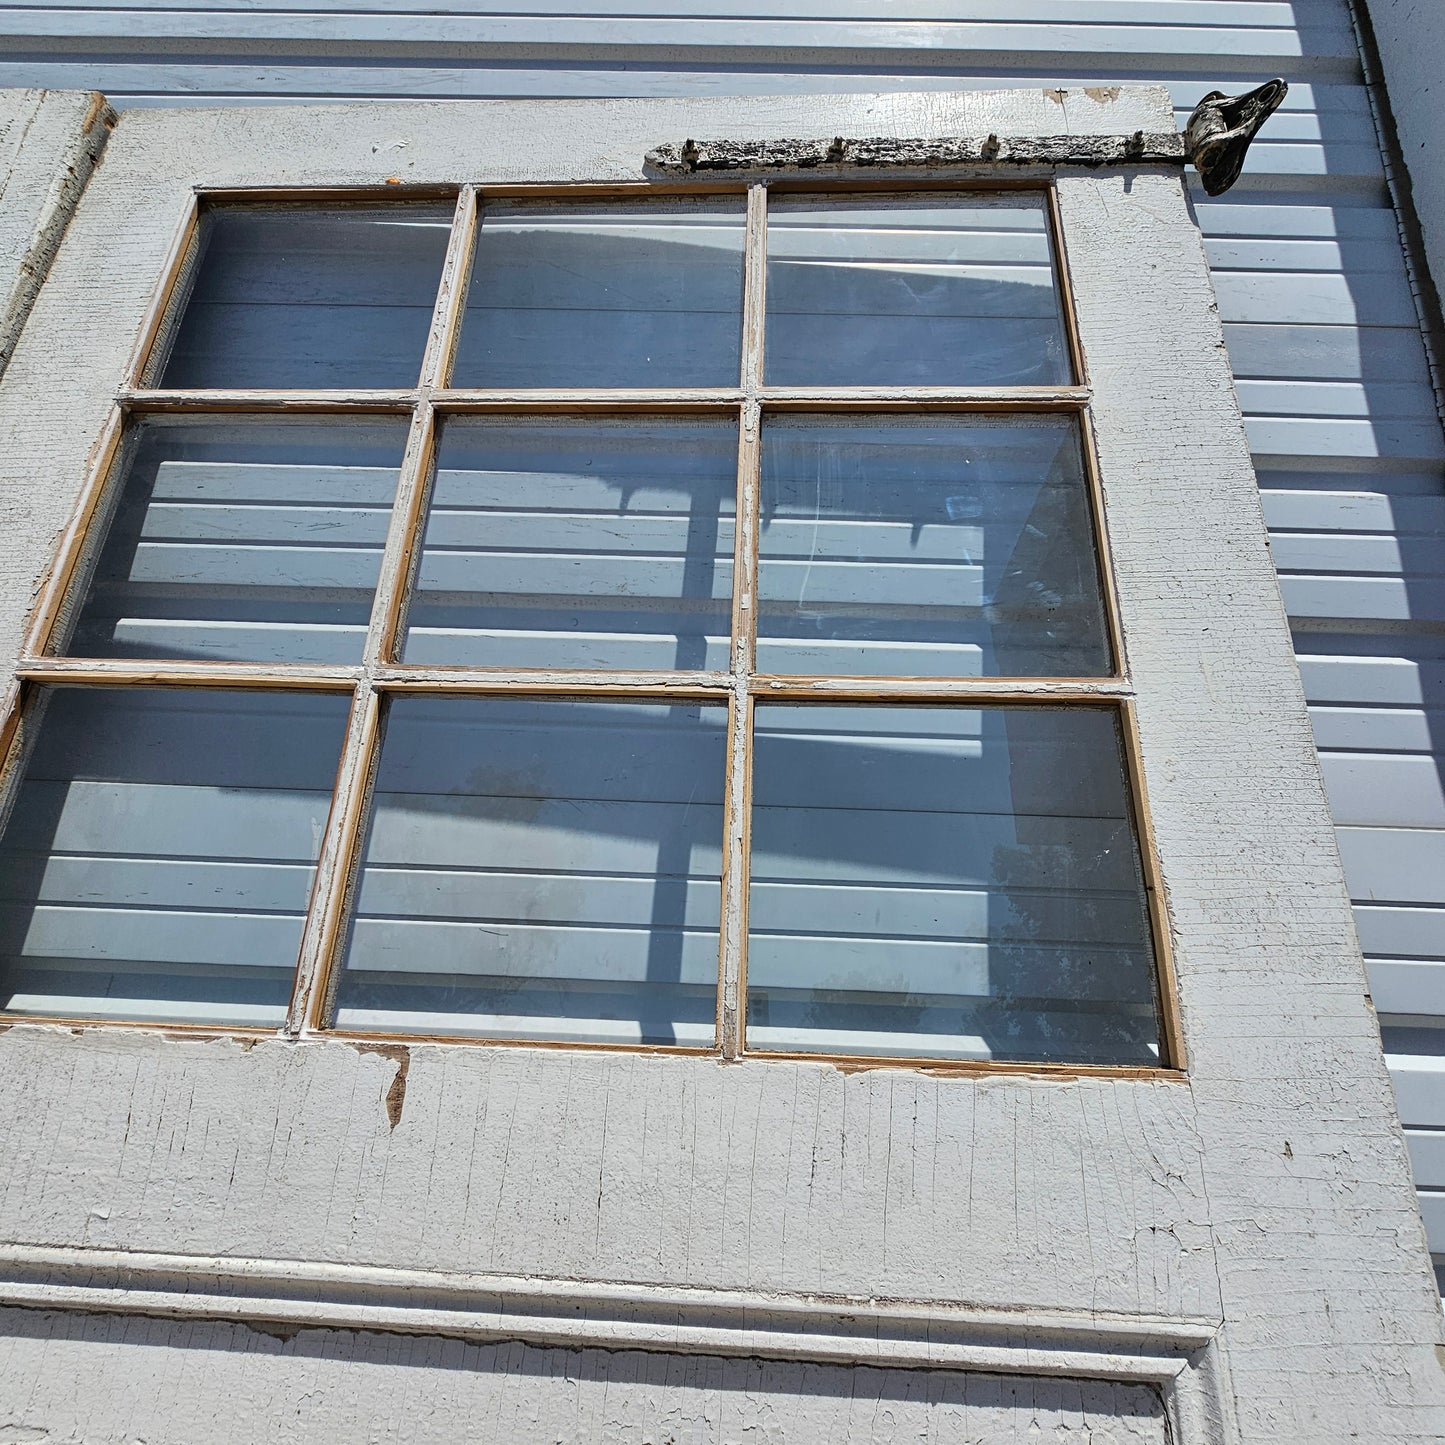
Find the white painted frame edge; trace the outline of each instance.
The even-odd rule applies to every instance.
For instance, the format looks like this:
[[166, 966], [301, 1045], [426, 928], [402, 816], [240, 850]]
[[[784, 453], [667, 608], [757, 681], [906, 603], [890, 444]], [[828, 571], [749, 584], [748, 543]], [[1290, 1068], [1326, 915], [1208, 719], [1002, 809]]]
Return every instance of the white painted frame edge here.
[[519, 1340], [535, 1347], [647, 1351], [915, 1370], [940, 1370], [1104, 1380], [1155, 1387], [1179, 1441], [1215, 1440], [1220, 1399], [1217, 1320], [1027, 1309], [1012, 1311], [921, 1301], [850, 1298], [430, 1271], [281, 1260], [0, 1244], [0, 1307], [239, 1323], [279, 1334], [321, 1329], [417, 1334], [481, 1343]]
[[4, 170], [3, 204], [0, 208], [0, 257], [5, 257], [5, 272], [0, 277], [0, 376], [4, 371], [66, 227], [117, 118], [103, 95], [97, 92], [6, 89], [0, 92], [0, 160]]

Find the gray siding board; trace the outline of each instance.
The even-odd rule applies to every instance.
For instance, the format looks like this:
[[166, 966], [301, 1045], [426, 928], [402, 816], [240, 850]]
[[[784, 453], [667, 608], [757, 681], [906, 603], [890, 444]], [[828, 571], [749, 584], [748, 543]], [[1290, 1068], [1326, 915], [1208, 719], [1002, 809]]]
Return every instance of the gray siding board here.
[[[1046, 54], [1178, 57], [1192, 69], [1203, 57], [1200, 26], [1124, 23], [901, 22], [894, 20], [783, 19], [764, 14], [744, 19], [701, 17], [639, 19], [573, 15], [552, 17], [391, 14], [348, 15], [342, 28], [327, 15], [122, 9], [75, 12], [20, 8], [7, 11], [6, 28], [14, 38], [106, 40], [121, 50], [151, 49], [158, 43], [194, 48], [211, 41], [249, 44], [262, 54], [304, 53], [318, 42], [387, 58], [429, 52], [450, 56], [467, 47], [479, 53], [555, 48], [566, 53], [612, 48], [641, 56], [677, 50], [693, 54], [744, 49], [752, 55], [785, 50], [810, 55], [900, 54], [932, 68], [991, 54]], [[1354, 66], [1355, 50], [1348, 29], [1315, 29], [1306, 36], [1289, 27], [1209, 26], [1211, 61], [1232, 58], [1302, 60], [1319, 69]]]
[[1414, 568], [1406, 558], [1401, 536], [1318, 534], [1285, 533], [1274, 538], [1274, 553], [1280, 572], [1364, 573], [1368, 574], [1430, 576]]
[[1261, 481], [1261, 491], [1266, 518], [1278, 543], [1283, 534], [1293, 531], [1414, 534], [1436, 535], [1445, 530], [1445, 496], [1391, 495], [1388, 486], [1378, 486], [1369, 490], [1269, 490]]
[[[1361, 380], [1376, 383], [1398, 380], [1420, 380], [1427, 375], [1417, 333], [1404, 329], [1337, 326], [1291, 326], [1254, 322], [1225, 323], [1225, 336], [1238, 379]], [[1256, 468], [1261, 471], [1307, 469], [1308, 458], [1286, 458], [1277, 463], [1256, 456]], [[1438, 490], [1438, 479], [1432, 479], [1431, 490]]]
[[1326, 656], [1317, 651], [1323, 640], [1306, 636], [1298, 653], [1307, 699], [1312, 703], [1366, 703], [1397, 707], [1410, 707], [1441, 696], [1445, 678], [1445, 666], [1437, 661], [1422, 664], [1406, 656]]
[[1356, 578], [1327, 578], [1287, 575], [1281, 579], [1287, 609], [1297, 619], [1302, 619], [1317, 627], [1334, 619], [1344, 623], [1360, 624], [1376, 621], [1399, 624], [1438, 623], [1445, 608], [1445, 590], [1437, 581], [1422, 585], [1402, 579]]
[[1404, 168], [1399, 179], [1407, 186], [1420, 224], [1425, 259], [1437, 292], [1445, 288], [1445, 186], [1442, 182], [1438, 151], [1445, 134], [1440, 105], [1440, 77], [1445, 55], [1445, 29], [1439, 25], [1438, 0], [1367, 0], [1366, 8], [1374, 36]]
[[[1445, 1109], [1445, 1070], [1438, 1059], [1414, 1056], [1400, 1056], [1392, 1071], [1397, 1102], [1402, 1122], [1406, 1128], [1419, 1127], [1427, 1128], [1437, 1123]], [[1433, 1253], [1441, 1253], [1438, 1225], [1445, 1224], [1445, 1192], [1439, 1196], [1437, 1217], [1433, 1222], [1427, 1211], [1426, 1224], [1431, 1236]]]
[[[343, 52], [292, 59], [183, 53], [172, 61], [160, 56], [147, 60], [95, 46], [69, 53], [30, 48], [0, 31], [9, 51], [0, 70], [0, 86], [61, 88], [104, 83], [107, 96], [119, 109], [134, 103], [170, 105], [190, 96], [211, 104], [260, 99], [291, 102], [363, 99], [436, 99], [592, 98], [850, 93], [887, 93], [892, 91], [1008, 89], [1026, 80], [1069, 89], [1126, 81], [1185, 81], [1176, 94], [1200, 96], [1230, 79], [1230, 68], [1219, 63], [1200, 67], [1199, 73], [1180, 65], [1161, 76], [1142, 64], [1137, 75], [1111, 55], [1070, 55], [1068, 71], [1044, 69], [1032, 55], [956, 56], [937, 63], [887, 64], [896, 55], [861, 52], [816, 57], [790, 50], [748, 58], [736, 51], [719, 53], [708, 63], [694, 52], [629, 58], [623, 70], [616, 55], [480, 57], [472, 63], [381, 65], [372, 57], [347, 57]], [[1273, 169], [1293, 155], [1314, 160], [1308, 175], [1326, 174], [1317, 143], [1261, 140], [1254, 161], [1260, 187], [1282, 188], [1295, 168]], [[1253, 77], [1289, 67], [1272, 55], [1237, 60], [1236, 82], [1247, 87]], [[1348, 175], [1347, 163], [1371, 160], [1363, 145], [1336, 158], [1336, 170]], [[1180, 97], [1178, 104], [1187, 112], [1197, 101]]]
[[[718, 0], [686, 9], [672, 0], [452, 0], [443, 11], [364, 0], [333, 7], [315, 0], [234, 0], [223, 9], [140, 0], [121, 6], [83, 2], [0, 10], [0, 84], [101, 88], [119, 105], [254, 104], [361, 97], [441, 99], [857, 92], [1158, 81], [1169, 84], [1180, 123], [1205, 91], [1284, 74], [1292, 91], [1252, 151], [1241, 184], [1219, 201], [1196, 196], [1298, 649], [1380, 1008], [1445, 1024], [1445, 806], [1440, 779], [1445, 723], [1445, 450], [1344, 0], [972, 0], [963, 19], [954, 0]], [[1395, 1060], [1402, 1111], [1413, 1126], [1445, 1126], [1445, 1072], [1414, 1056]], [[1445, 1253], [1445, 1193], [1424, 1200], [1436, 1251]], [[1434, 1164], [1420, 1182], [1439, 1189]]]
[[[1403, 1001], [1413, 1011], [1433, 1015], [1445, 1013], [1445, 970], [1438, 969], [1430, 960], [1438, 950], [1438, 931], [1445, 921], [1438, 910], [1427, 907], [1393, 907], [1386, 905], [1356, 904], [1356, 920], [1362, 947], [1378, 960], [1372, 967], [1372, 976], [1377, 989], [1383, 980], [1422, 990], [1418, 997], [1390, 998], [1388, 1002], [1376, 1005], [1391, 1012], [1403, 1012], [1396, 1004]], [[1407, 970], [1398, 979], [1388, 975], [1387, 970]], [[1420, 1008], [1428, 999], [1430, 1007]]]
[[1401, 827], [1338, 827], [1338, 836], [1352, 893], [1357, 903], [1374, 902], [1445, 905], [1445, 835], [1436, 830]]
[[1413, 463], [1445, 460], [1445, 448], [1438, 428], [1426, 417], [1417, 418], [1374, 417], [1366, 419], [1246, 415], [1246, 422], [1255, 456], [1333, 457], [1347, 459], [1405, 460]]
[[1406, 1133], [1406, 1139], [1418, 1183], [1423, 1187], [1445, 1189], [1445, 1130], [1408, 1129]]
[[1445, 1235], [1445, 1190], [1422, 1189], [1419, 1196], [1422, 1215], [1428, 1236], [1432, 1243], [1432, 1252], [1436, 1257], [1445, 1252], [1440, 1249], [1439, 1242]]
[[[611, 0], [456, 0], [445, 7], [447, 16], [627, 16], [640, 19], [737, 18], [821, 19], [877, 21], [885, 9], [884, 0], [709, 0], [705, 6], [684, 7], [675, 0], [629, 0], [624, 7]], [[1178, 24], [1259, 26], [1289, 29], [1295, 24], [1295, 6], [1284, 0], [1091, 0], [1088, 14], [1100, 22], [1157, 24], [1161, 17]], [[344, 8], [311, 0], [229, 0], [226, 11], [271, 14], [301, 13], [355, 16], [374, 13], [435, 15], [435, 8], [416, 5], [395, 5], [386, 0], [347, 0]], [[968, 7], [974, 20], [1078, 22], [1079, 0], [972, 0]], [[959, 18], [958, 0], [887, 0], [886, 13], [893, 22], [948, 21]], [[134, 0], [120, 8], [110, 0], [66, 0], [45, 8], [54, 12], [96, 13], [121, 8], [132, 11], [185, 9], [167, 0]], [[1344, 22], [1340, 12], [1332, 8], [1312, 23], [1338, 27]], [[211, 13], [194, 5], [188, 13]]]
[[1434, 709], [1343, 707], [1316, 707], [1310, 709], [1317, 746], [1322, 750], [1372, 748], [1376, 754], [1403, 753], [1430, 753], [1445, 724], [1445, 713]]
[[[1445, 973], [1433, 962], [1408, 959], [1370, 958], [1369, 965], [1373, 999], [1381, 1013], [1400, 1015], [1406, 1010], [1412, 1010], [1410, 1017], [1438, 1016], [1445, 1007]], [[1431, 927], [1438, 927], [1438, 918], [1432, 922]], [[1404, 910], [1378, 910], [1383, 912]], [[1437, 1243], [1435, 1252], [1440, 1253]]]
[[1354, 325], [1414, 327], [1413, 311], [1407, 294], [1402, 296], [1387, 274], [1367, 273], [1349, 277], [1311, 272], [1238, 272], [1225, 269], [1215, 273], [1216, 292], [1224, 320], [1301, 325]]
[[1445, 795], [1434, 759], [1428, 755], [1405, 756], [1323, 751], [1321, 761], [1334, 817], [1340, 825], [1436, 828], [1445, 827]]

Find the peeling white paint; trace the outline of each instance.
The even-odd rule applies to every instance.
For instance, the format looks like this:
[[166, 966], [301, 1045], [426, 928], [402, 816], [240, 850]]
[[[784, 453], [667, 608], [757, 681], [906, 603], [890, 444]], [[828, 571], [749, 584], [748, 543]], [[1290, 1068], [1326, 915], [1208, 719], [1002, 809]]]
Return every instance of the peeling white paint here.
[[115, 114], [97, 93], [35, 90], [0, 90], [0, 375], [4, 369], [80, 194], [107, 139]]

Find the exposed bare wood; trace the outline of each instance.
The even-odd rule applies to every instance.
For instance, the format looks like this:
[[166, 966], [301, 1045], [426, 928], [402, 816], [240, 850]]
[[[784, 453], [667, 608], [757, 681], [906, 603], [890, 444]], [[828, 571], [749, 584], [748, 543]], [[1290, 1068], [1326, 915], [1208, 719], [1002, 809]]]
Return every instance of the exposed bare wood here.
[[171, 1037], [198, 1041], [232, 1039], [252, 1041], [277, 1038], [279, 1030], [263, 1026], [192, 1024], [180, 1020], [154, 1019], [121, 1019], [71, 1014], [63, 1015], [31, 1014], [2, 1014], [6, 1027], [16, 1023], [59, 1026], [75, 1034], [87, 1029], [144, 1031]]
[[359, 667], [311, 664], [225, 663], [154, 660], [32, 657], [22, 660], [17, 669], [18, 676], [29, 681], [52, 684], [163, 687], [193, 687], [299, 691], [350, 691], [363, 673]]
[[709, 177], [696, 184], [690, 178], [656, 179], [589, 184], [521, 183], [489, 184], [482, 188], [483, 200], [604, 200], [615, 197], [621, 199], [642, 197], [683, 198], [736, 195], [746, 190], [745, 182]]
[[739, 466], [736, 508], [735, 567], [732, 606], [732, 669], [735, 680], [746, 688], [755, 662], [759, 493], [761, 462], [761, 429], [759, 408], [754, 401], [745, 407], [739, 434]]
[[509, 201], [559, 201], [651, 198], [678, 199], [737, 196], [745, 192], [747, 183], [740, 179], [713, 176], [697, 178], [682, 175], [674, 177], [653, 177], [643, 180], [620, 180], [594, 183], [506, 182], [483, 184], [481, 195], [484, 202]]
[[1109, 542], [1108, 523], [1103, 484], [1099, 470], [1091, 414], [1087, 408], [1079, 416], [1079, 436], [1088, 505], [1093, 526], [1095, 559], [1115, 675], [1127, 678], [1129, 674], [1126, 639], [1121, 621], [1118, 592]]
[[419, 550], [429, 489], [436, 436], [436, 418], [430, 404], [422, 402], [413, 414], [381, 563], [364, 656], [369, 667], [394, 659], [402, 631], [412, 565]]
[[[693, 1057], [704, 1056], [716, 1052], [713, 1046], [664, 1045], [644, 1043], [616, 1043], [507, 1037], [489, 1037], [478, 1035], [430, 1034], [425, 1037], [426, 1045], [499, 1048], [518, 1048], [595, 1053], [615, 1053]], [[393, 1042], [399, 1044], [416, 1044], [417, 1035], [397, 1032], [327, 1029], [326, 1037], [355, 1041], [360, 1044], [368, 1042]]]
[[757, 1050], [745, 1049], [748, 1061], [799, 1062], [827, 1063], [847, 1074], [879, 1069], [898, 1069], [944, 1077], [960, 1077], [1006, 1075], [1063, 1081], [1091, 1078], [1112, 1078], [1147, 1081], [1184, 1082], [1187, 1077], [1182, 1070], [1166, 1067], [1089, 1065], [1039, 1062], [1018, 1063], [1005, 1061], [938, 1058], [915, 1056], [876, 1056]]
[[44, 707], [44, 692], [15, 678], [5, 689], [4, 712], [0, 717], [0, 832], [6, 827], [15, 804], [23, 771], [35, 739], [39, 717]]
[[1047, 228], [1055, 278], [1056, 294], [1071, 361], [1071, 372], [1078, 386], [1086, 386], [1088, 381], [1087, 361], [1078, 332], [1078, 318], [1074, 300], [1068, 262], [1066, 242], [1059, 212], [1057, 187], [1051, 184], [1044, 192], [1048, 218]]
[[743, 1045], [751, 830], [752, 723], [750, 681], [755, 661], [761, 466], [761, 412], [757, 399], [763, 376], [766, 310], [766, 189], [756, 185], [749, 189], [745, 249], [742, 379], [748, 398], [742, 412], [738, 451], [731, 662], [735, 689], [729, 712], [719, 951], [720, 983], [717, 1011], [718, 1039], [724, 1059], [736, 1059]]
[[[992, 171], [977, 166], [931, 169], [926, 176], [875, 172], [861, 186], [856, 176], [814, 171], [792, 175], [784, 173], [761, 175], [756, 179], [775, 194], [804, 190], [812, 192], [888, 193], [933, 191], [1008, 192], [1043, 189], [1039, 178], [996, 167]], [[573, 183], [525, 182], [482, 183], [478, 188], [481, 200], [597, 200], [645, 197], [681, 198], [741, 195], [754, 180], [747, 176], [696, 172], [691, 174], [659, 175], [647, 179]], [[313, 189], [291, 186], [194, 186], [194, 194], [202, 200], [230, 204], [269, 204], [308, 203], [373, 205], [388, 202], [445, 201], [458, 195], [461, 186], [417, 183], [394, 177], [383, 185], [325, 186]]]
[[322, 838], [299, 953], [297, 974], [284, 1028], [293, 1037], [321, 1025], [328, 984], [345, 925], [344, 904], [358, 848], [370, 779], [374, 770], [378, 748], [381, 698], [363, 684], [357, 686], [338, 768], [336, 785]]
[[377, 666], [373, 676], [378, 690], [400, 693], [451, 693], [475, 695], [506, 693], [563, 696], [624, 696], [650, 693], [675, 698], [679, 696], [723, 700], [733, 687], [732, 674], [717, 672], [683, 672], [561, 671], [542, 669], [504, 669], [450, 668], [427, 665], [386, 664]]
[[95, 522], [104, 509], [111, 474], [124, 437], [124, 414], [118, 406], [112, 408], [87, 461], [86, 474], [75, 509], [57, 545], [53, 561], [38, 592], [26, 641], [26, 652], [38, 654], [52, 649], [57, 644], [62, 615], [70, 599], [72, 584], [88, 551], [99, 544]]
[[427, 388], [443, 385], [449, 377], [459, 329], [459, 318], [467, 291], [475, 233], [478, 222], [476, 187], [463, 187], [458, 197], [422, 369], [422, 385]]
[[[378, 665], [370, 675], [378, 691], [399, 693], [518, 694], [561, 696], [659, 696], [722, 700], [737, 687], [736, 675], [718, 672], [607, 671], [459, 668], [394, 663]], [[1077, 701], [1104, 703], [1134, 695], [1132, 684], [1123, 679], [957, 677], [817, 677], [806, 675], [752, 674], [748, 690], [766, 701], [896, 701], [984, 703]], [[72, 685], [157, 686], [347, 691], [364, 675], [360, 667], [309, 664], [194, 663], [185, 661], [40, 657], [23, 660], [17, 674], [27, 681]]]
[[[323, 1026], [338, 953], [345, 931], [345, 907], [355, 872], [371, 782], [378, 761], [381, 697], [370, 682], [381, 659], [390, 655], [403, 624], [408, 576], [422, 526], [435, 436], [435, 418], [424, 392], [413, 414], [381, 563], [363, 657], [363, 680], [358, 684], [306, 920], [287, 1027], [294, 1034]], [[433, 355], [435, 365], [449, 352], [450, 340], [443, 311], [443, 327]], [[447, 259], [455, 261], [458, 244], [454, 233]]]
[[759, 394], [765, 408], [781, 410], [812, 409], [830, 411], [908, 409], [927, 410], [1034, 412], [1077, 411], [1087, 404], [1090, 396], [1085, 387], [953, 388], [921, 387], [797, 388], [764, 387]]
[[[17, 678], [8, 683], [0, 700], [0, 796], [7, 791], [7, 784], [13, 761], [11, 754], [22, 716], [22, 682]], [[0, 806], [0, 814], [4, 811]]]
[[925, 410], [1033, 412], [1076, 412], [1089, 402], [1089, 391], [1082, 387], [954, 387], [894, 386], [834, 388], [769, 387], [762, 385], [760, 374], [748, 388], [620, 390], [607, 392], [437, 390], [432, 401], [439, 411], [462, 413], [530, 411], [590, 414], [601, 412], [699, 412], [736, 407], [747, 395], [757, 396], [767, 409], [837, 411], [913, 409]]
[[907, 701], [969, 704], [1044, 702], [1108, 703], [1132, 695], [1132, 686], [1124, 679], [960, 677], [856, 677], [755, 674], [749, 688], [759, 702]]
[[[1091, 399], [1087, 387], [1059, 387], [869, 387], [835, 388], [759, 387], [757, 394], [769, 409], [882, 410], [899, 407], [991, 411], [1077, 411]], [[437, 388], [428, 394], [437, 411], [461, 414], [493, 412], [697, 412], [738, 407], [748, 393], [740, 388], [619, 389], [601, 392], [566, 390], [489, 390]], [[415, 406], [423, 393], [417, 390], [274, 391], [225, 389], [203, 390], [160, 390], [124, 389], [117, 396], [122, 405], [134, 412], [200, 411], [401, 413]]]
[[753, 706], [744, 681], [732, 698], [729, 714], [723, 857], [721, 882], [722, 920], [720, 943], [721, 984], [718, 1002], [718, 1040], [723, 1059], [737, 1059], [744, 1045], [746, 956], [748, 940], [748, 897], [750, 866], [753, 719]]
[[744, 282], [741, 372], [742, 386], [750, 397], [756, 396], [763, 383], [763, 354], [766, 305], [767, 217], [767, 192], [764, 186], [755, 183], [748, 188], [744, 253]]
[[412, 203], [425, 200], [444, 201], [456, 198], [461, 188], [456, 185], [411, 182], [401, 178], [392, 178], [381, 185], [335, 186], [310, 188], [290, 186], [261, 187], [195, 186], [195, 193], [202, 201], [232, 205], [298, 204], [342, 206], [350, 204], [373, 206], [390, 203]]
[[193, 279], [199, 244], [199, 209], [197, 197], [193, 194], [187, 198], [173, 242], [162, 269], [159, 283], [143, 319], [136, 343], [123, 374], [123, 386], [143, 386], [159, 363], [157, 342], [186, 294]]
[[626, 199], [640, 197], [682, 198], [737, 195], [745, 191], [746, 182], [710, 177], [696, 183], [689, 178], [675, 178], [588, 184], [521, 183], [489, 184], [483, 187], [483, 199], [489, 201], [515, 199], [528, 200], [603, 200], [614, 197]]
[[1121, 702], [1119, 715], [1132, 819], [1138, 844], [1154, 947], [1155, 973], [1161, 1029], [1162, 1062], [1181, 1072], [1188, 1067], [1177, 975], [1174, 965], [1172, 930], [1168, 913], [1159, 854], [1149, 804], [1134, 703], [1131, 699]]
[[415, 406], [421, 393], [416, 390], [279, 391], [219, 388], [214, 389], [154, 390], [131, 388], [118, 392], [118, 402], [128, 410], [135, 412], [241, 412], [310, 414], [320, 412], [405, 413]]
[[622, 388], [602, 392], [546, 389], [524, 390], [449, 389], [436, 392], [432, 400], [439, 410], [458, 413], [524, 411], [593, 413], [611, 411], [698, 411], [737, 408], [745, 394], [740, 388], [722, 387], [718, 388], [660, 388], [642, 389]]

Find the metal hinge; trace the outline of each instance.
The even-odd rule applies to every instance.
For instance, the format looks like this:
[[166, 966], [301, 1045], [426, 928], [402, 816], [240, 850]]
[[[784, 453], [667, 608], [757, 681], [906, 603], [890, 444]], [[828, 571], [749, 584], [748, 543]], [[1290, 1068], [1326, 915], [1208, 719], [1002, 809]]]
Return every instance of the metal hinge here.
[[1206, 193], [1214, 197], [1229, 189], [1238, 178], [1249, 146], [1258, 130], [1279, 105], [1288, 91], [1288, 84], [1281, 78], [1275, 78], [1244, 94], [1232, 96], [1216, 91], [1207, 94], [1190, 115], [1183, 134], [1186, 159], [1193, 164], [1201, 177]]
[[644, 156], [647, 169], [664, 173], [806, 171], [845, 171], [865, 169], [937, 169], [986, 165], [998, 167], [1061, 166], [1100, 168], [1134, 164], [1177, 164], [1194, 162], [1209, 195], [1219, 195], [1237, 180], [1251, 140], [1288, 91], [1286, 81], [1276, 78], [1243, 95], [1230, 97], [1216, 91], [1206, 96], [1191, 114], [1184, 133], [1004, 137], [998, 136], [905, 138], [885, 137], [814, 139], [691, 139], [657, 146]]

